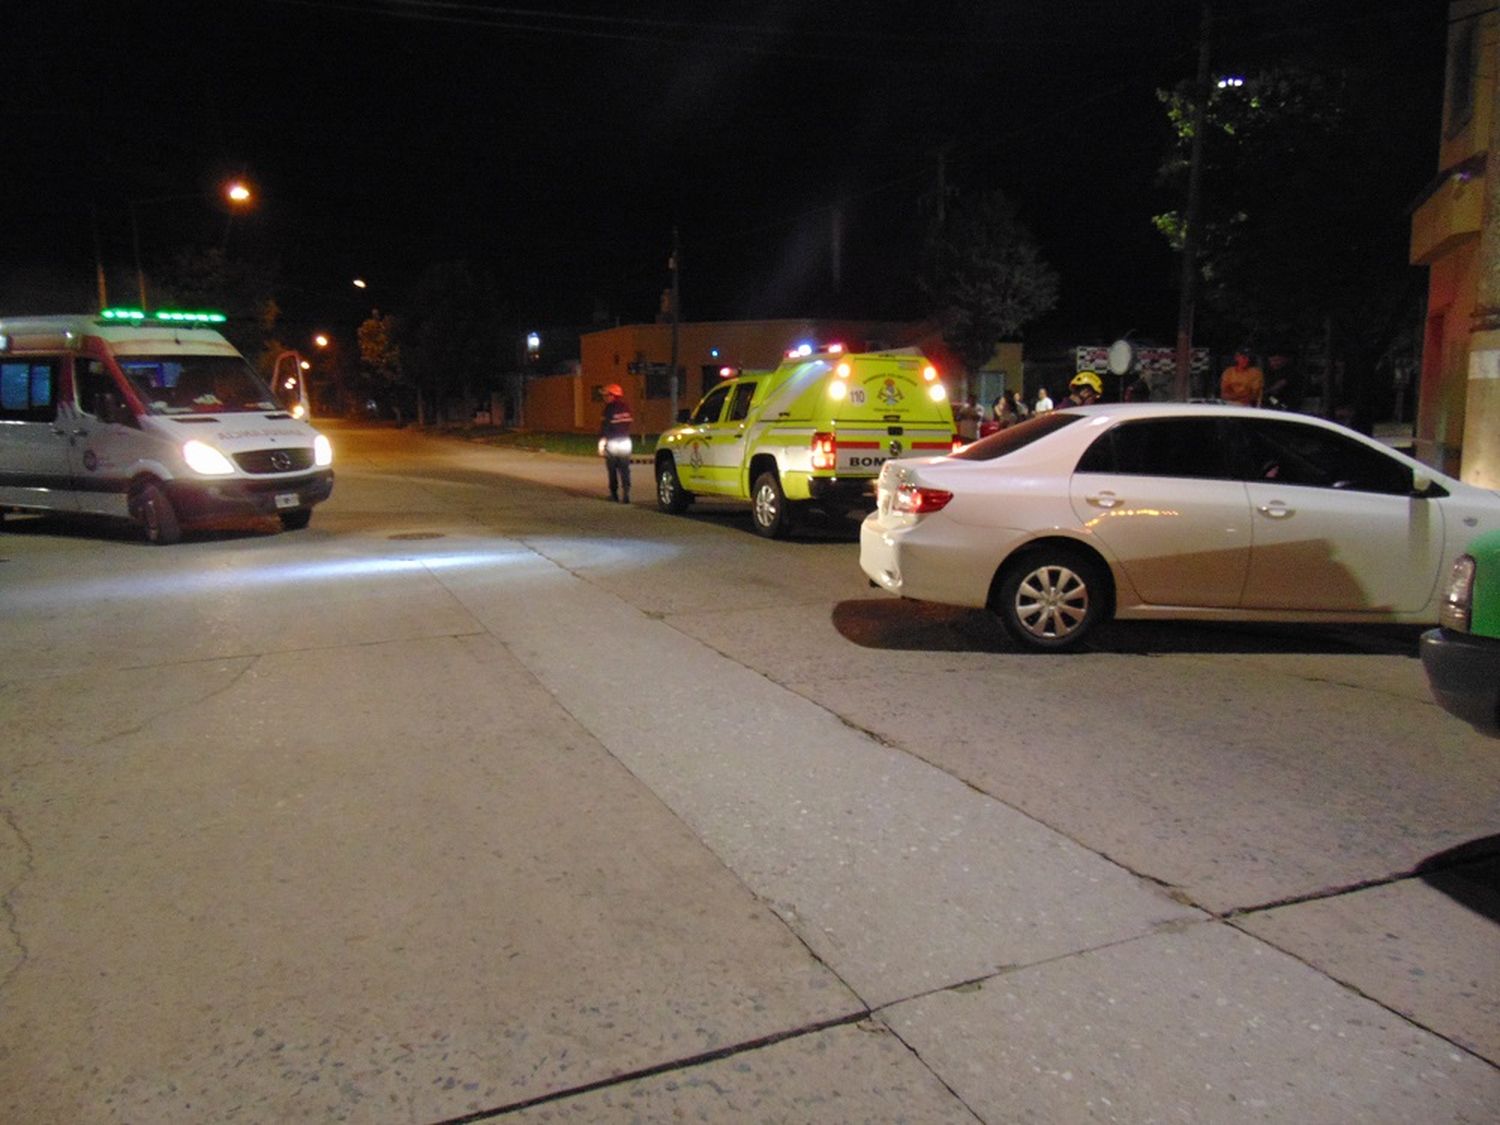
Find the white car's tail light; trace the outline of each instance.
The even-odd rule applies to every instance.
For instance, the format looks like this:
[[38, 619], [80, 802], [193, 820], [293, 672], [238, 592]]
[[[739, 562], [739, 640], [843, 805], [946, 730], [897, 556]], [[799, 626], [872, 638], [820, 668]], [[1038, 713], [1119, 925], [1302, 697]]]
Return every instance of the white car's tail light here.
[[892, 499], [892, 510], [912, 514], [924, 514], [941, 510], [953, 499], [953, 493], [945, 490], [922, 487], [910, 484], [902, 484], [895, 492]]
[[1475, 561], [1472, 556], [1462, 555], [1456, 559], [1451, 569], [1444, 591], [1439, 616], [1439, 624], [1450, 629], [1466, 632], [1470, 630], [1472, 600], [1475, 571]]

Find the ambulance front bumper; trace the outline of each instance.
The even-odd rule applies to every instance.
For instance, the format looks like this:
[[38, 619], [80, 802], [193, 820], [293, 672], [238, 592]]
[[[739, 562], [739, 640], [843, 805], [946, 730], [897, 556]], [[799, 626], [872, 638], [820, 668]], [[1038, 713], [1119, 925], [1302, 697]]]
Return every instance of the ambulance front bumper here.
[[193, 521], [232, 516], [257, 515], [269, 516], [309, 508], [329, 498], [333, 489], [334, 475], [332, 468], [270, 480], [233, 478], [229, 479], [177, 479], [166, 483], [166, 489], [180, 520]]

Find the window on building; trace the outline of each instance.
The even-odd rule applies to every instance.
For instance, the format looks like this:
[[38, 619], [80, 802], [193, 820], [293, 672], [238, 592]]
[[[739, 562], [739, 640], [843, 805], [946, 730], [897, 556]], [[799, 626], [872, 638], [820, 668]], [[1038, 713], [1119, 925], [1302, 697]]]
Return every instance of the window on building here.
[[1451, 139], [1465, 129], [1473, 118], [1475, 93], [1474, 82], [1476, 63], [1478, 20], [1471, 18], [1457, 23], [1451, 28], [1449, 42], [1445, 122], [1445, 136]]

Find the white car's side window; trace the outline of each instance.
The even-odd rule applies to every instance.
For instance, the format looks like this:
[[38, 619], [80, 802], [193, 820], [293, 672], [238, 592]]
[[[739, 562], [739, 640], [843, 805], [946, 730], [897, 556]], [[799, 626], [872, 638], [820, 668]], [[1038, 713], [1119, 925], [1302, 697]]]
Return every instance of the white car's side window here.
[[1102, 433], [1085, 452], [1076, 469], [1080, 473], [1105, 473], [1195, 479], [1238, 479], [1226, 454], [1218, 420], [1212, 417], [1156, 419], [1125, 422]]
[[1317, 426], [1289, 420], [1271, 418], [1238, 421], [1246, 443], [1246, 478], [1292, 485], [1402, 495], [1410, 493], [1413, 482], [1412, 472], [1404, 463], [1365, 444]]

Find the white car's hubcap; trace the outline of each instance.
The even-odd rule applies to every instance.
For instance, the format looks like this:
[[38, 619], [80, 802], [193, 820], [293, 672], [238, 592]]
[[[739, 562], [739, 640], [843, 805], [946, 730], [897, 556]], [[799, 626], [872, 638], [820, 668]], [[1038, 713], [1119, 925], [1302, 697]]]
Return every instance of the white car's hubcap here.
[[1054, 639], [1067, 636], [1080, 626], [1089, 611], [1089, 595], [1087, 587], [1081, 577], [1065, 566], [1043, 566], [1027, 575], [1019, 584], [1015, 598], [1016, 615], [1025, 629], [1038, 637]]

